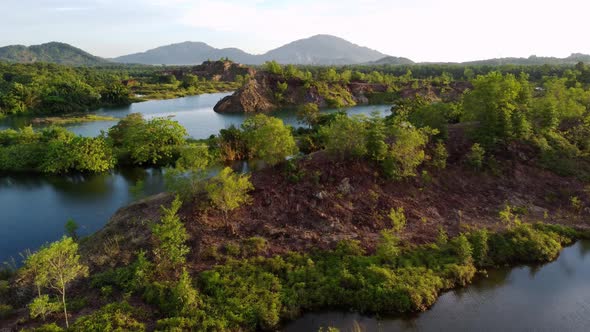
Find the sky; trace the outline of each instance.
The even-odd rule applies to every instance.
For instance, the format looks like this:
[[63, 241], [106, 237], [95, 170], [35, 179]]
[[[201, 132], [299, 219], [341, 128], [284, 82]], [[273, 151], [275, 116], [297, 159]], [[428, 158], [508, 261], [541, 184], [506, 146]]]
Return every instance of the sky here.
[[565, 57], [574, 52], [590, 54], [590, 43], [587, 38], [590, 1], [585, 0], [371, 0], [74, 0], [0, 0], [0, 46], [16, 44], [30, 45], [53, 41], [66, 42], [96, 55], [108, 58], [143, 51], [160, 46], [185, 41], [201, 41], [218, 48], [237, 47], [254, 54], [260, 54], [294, 40], [318, 34], [331, 34], [389, 55], [406, 57], [416, 61], [463, 61], [510, 56], [527, 57], [531, 55]]

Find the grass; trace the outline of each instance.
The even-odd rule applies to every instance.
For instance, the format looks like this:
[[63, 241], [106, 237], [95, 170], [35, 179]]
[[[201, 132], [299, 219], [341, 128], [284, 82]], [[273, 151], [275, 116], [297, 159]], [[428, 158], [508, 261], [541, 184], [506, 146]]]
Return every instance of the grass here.
[[119, 119], [114, 117], [108, 116], [104, 116], [89, 114], [84, 115], [70, 115], [50, 117], [41, 117], [32, 119], [31, 123], [38, 125], [62, 125], [80, 123], [90, 122], [107, 121], [118, 121]]

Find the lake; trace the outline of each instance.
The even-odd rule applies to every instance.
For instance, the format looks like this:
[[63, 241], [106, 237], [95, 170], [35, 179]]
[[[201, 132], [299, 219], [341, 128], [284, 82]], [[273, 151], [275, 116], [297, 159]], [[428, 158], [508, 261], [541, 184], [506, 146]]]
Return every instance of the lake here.
[[[142, 113], [146, 118], [161, 117], [171, 117], [185, 127], [189, 135], [194, 138], [205, 138], [217, 134], [219, 130], [234, 125], [239, 126], [248, 115], [242, 114], [221, 114], [213, 111], [213, 106], [221, 99], [231, 93], [216, 93], [165, 100], [156, 100], [137, 103], [122, 107], [102, 108], [88, 113], [92, 114], [122, 118], [132, 113]], [[98, 136], [102, 130], [106, 130], [116, 124], [118, 121], [100, 121], [66, 125], [65, 127], [78, 135], [87, 136]], [[364, 105], [347, 108], [347, 114], [369, 114], [374, 111], [384, 114], [388, 114], [391, 106], [387, 105]], [[23, 127], [30, 124], [31, 119], [24, 117], [10, 117], [0, 120], [0, 129]], [[282, 119], [287, 124], [297, 127], [301, 125], [297, 122], [295, 109], [276, 110], [271, 114]], [[322, 109], [323, 114], [339, 111], [336, 109]]]
[[[0, 208], [3, 212], [0, 221], [0, 263], [14, 257], [19, 263], [19, 253], [27, 249], [35, 249], [44, 243], [59, 239], [64, 234], [64, 224], [70, 217], [80, 225], [80, 235], [87, 235], [101, 228], [117, 209], [130, 203], [134, 199], [129, 190], [139, 179], [145, 181], [145, 195], [160, 193], [164, 190], [163, 178], [160, 170], [138, 168], [96, 175], [57, 176], [35, 175], [0, 176]], [[171, 116], [186, 128], [192, 138], [206, 138], [231, 125], [240, 125], [246, 117], [244, 114], [218, 114], [213, 111], [213, 106], [228, 93], [217, 93], [167, 100], [147, 101], [124, 107], [98, 109], [90, 113], [121, 118], [131, 113], [142, 113], [147, 118], [166, 116]], [[65, 127], [82, 136], [95, 136], [117, 123], [112, 121], [103, 121], [69, 125]], [[369, 114], [374, 111], [387, 114], [391, 106], [381, 106], [356, 106], [347, 110], [349, 114]], [[22, 118], [7, 118], [0, 120], [0, 128], [17, 128], [30, 124], [30, 119]], [[297, 126], [295, 110], [278, 110], [273, 115], [282, 118], [286, 123]], [[328, 109], [321, 112], [335, 112], [337, 109]]]
[[442, 295], [430, 310], [422, 313], [397, 318], [381, 319], [354, 313], [328, 312], [307, 314], [285, 326], [284, 332], [307, 331], [317, 331], [321, 327], [333, 326], [343, 331], [444, 331], [590, 331], [590, 241], [580, 241], [572, 246], [564, 249], [556, 261], [542, 266], [525, 266], [492, 270], [487, 278], [481, 277], [469, 286], [451, 291]]

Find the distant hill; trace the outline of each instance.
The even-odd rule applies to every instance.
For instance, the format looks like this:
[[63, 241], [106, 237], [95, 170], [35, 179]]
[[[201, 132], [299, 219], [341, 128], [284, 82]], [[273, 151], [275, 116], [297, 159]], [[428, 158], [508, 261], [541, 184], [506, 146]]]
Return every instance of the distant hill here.
[[160, 47], [144, 52], [127, 55], [112, 59], [113, 61], [123, 63], [133, 63], [157, 65], [163, 64], [170, 65], [191, 65], [200, 64], [205, 61], [210, 60], [217, 60], [221, 58], [228, 58], [235, 62], [242, 63], [251, 64], [256, 57], [236, 48], [217, 49], [203, 42], [184, 42]]
[[369, 65], [408, 65], [415, 64], [415, 62], [407, 58], [401, 57], [387, 56], [376, 61], [372, 61], [365, 64]]
[[509, 64], [516, 65], [542, 65], [546, 64], [553, 65], [557, 65], [576, 64], [580, 62], [590, 63], [590, 55], [583, 54], [579, 53], [574, 53], [569, 56], [565, 58], [549, 57], [538, 57], [534, 55], [527, 58], [520, 58], [512, 57], [491, 59], [465, 62], [460, 63], [466, 65], [505, 65]]
[[354, 64], [374, 61], [387, 56], [377, 51], [351, 43], [343, 39], [328, 35], [317, 35], [312, 37], [295, 41], [261, 55], [253, 55], [236, 48], [217, 49], [201, 42], [187, 42], [165, 46], [139, 53], [114, 58], [113, 61], [127, 63], [156, 64], [178, 65], [183, 64], [199, 64], [207, 60], [214, 60], [222, 58], [228, 58], [235, 62], [247, 64], [261, 64], [267, 61], [274, 60], [280, 63], [287, 64], [318, 65], [331, 65]]
[[274, 60], [281, 63], [312, 65], [334, 65], [355, 64], [373, 61], [380, 59], [386, 56], [386, 55], [377, 51], [351, 43], [341, 38], [329, 35], [317, 35], [312, 37], [295, 41], [268, 52], [261, 56], [265, 61]]
[[46, 62], [77, 66], [91, 66], [118, 63], [158, 65], [197, 65], [209, 60], [217, 60], [223, 58], [227, 58], [237, 63], [253, 65], [258, 65], [270, 60], [274, 60], [282, 64], [317, 65], [347, 65], [351, 64], [368, 65], [456, 64], [467, 65], [545, 65], [572, 65], [579, 62], [590, 63], [590, 55], [578, 53], [574, 53], [565, 58], [531, 56], [527, 58], [512, 57], [480, 60], [459, 63], [447, 62], [430, 62], [416, 63], [407, 58], [386, 55], [375, 50], [357, 45], [338, 37], [327, 35], [316, 35], [311, 37], [294, 41], [260, 55], [250, 54], [237, 48], [225, 48], [219, 49], [202, 42], [185, 42], [163, 46], [144, 52], [122, 56], [112, 59], [105, 59], [88, 53], [80, 49], [65, 43], [53, 42], [33, 46], [13, 45], [0, 47], [0, 61], [25, 63]]
[[4, 47], [0, 47], [0, 61], [24, 63], [47, 62], [68, 65], [96, 65], [108, 63], [108, 61], [99, 57], [90, 54], [80, 49], [74, 47], [68, 44], [56, 42], [45, 43], [45, 44], [29, 46], [17, 45], [13, 45]]

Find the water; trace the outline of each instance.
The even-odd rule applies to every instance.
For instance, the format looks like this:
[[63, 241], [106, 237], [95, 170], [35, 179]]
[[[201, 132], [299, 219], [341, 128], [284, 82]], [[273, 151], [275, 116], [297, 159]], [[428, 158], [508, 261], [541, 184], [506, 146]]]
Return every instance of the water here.
[[[239, 126], [248, 115], [242, 114], [220, 114], [213, 111], [213, 106], [221, 99], [231, 93], [217, 93], [166, 100], [158, 100], [135, 103], [128, 106], [112, 108], [104, 108], [90, 112], [92, 114], [122, 118], [131, 113], [141, 113], [147, 118], [170, 116], [186, 128], [189, 135], [194, 138], [205, 138], [217, 134], [219, 130], [234, 125]], [[96, 136], [100, 134], [101, 130], [105, 131], [117, 123], [117, 121], [100, 121], [66, 125], [68, 129], [79, 135], [86, 136]], [[384, 114], [388, 113], [391, 106], [385, 105], [378, 106], [357, 106], [347, 109], [348, 114], [369, 114], [374, 111]], [[31, 119], [23, 117], [0, 119], [0, 129], [13, 128], [19, 128], [30, 124]], [[300, 126], [296, 118], [296, 111], [292, 109], [274, 111], [272, 115], [281, 118], [285, 123], [295, 127]], [[325, 109], [321, 112], [329, 113], [337, 111], [337, 109]]]
[[98, 175], [74, 176], [36, 176], [24, 175], [0, 177], [0, 205], [1, 211], [0, 224], [2, 228], [0, 235], [0, 263], [15, 258], [18, 265], [21, 259], [19, 254], [28, 249], [34, 250], [44, 243], [59, 239], [64, 233], [64, 224], [70, 218], [74, 219], [80, 227], [79, 235], [91, 234], [101, 228], [117, 209], [132, 202], [134, 198], [128, 189], [139, 180], [144, 180], [144, 195], [152, 195], [164, 190], [163, 176], [160, 170], [138, 168]]
[[[59, 239], [64, 234], [64, 224], [70, 218], [74, 219], [80, 226], [81, 235], [90, 234], [101, 228], [117, 209], [130, 203], [133, 199], [128, 189], [141, 179], [145, 181], [145, 194], [155, 194], [164, 191], [162, 173], [157, 170], [132, 169], [105, 174], [84, 176], [48, 176], [40, 175], [0, 176], [0, 228], [0, 263], [12, 257], [18, 259], [19, 253], [26, 249], [35, 249], [44, 243]], [[218, 114], [213, 111], [213, 106], [228, 93], [216, 93], [168, 100], [148, 101], [124, 107], [99, 109], [90, 113], [121, 118], [131, 113], [142, 113], [147, 118], [166, 116], [171, 116], [182, 124], [193, 138], [206, 138], [231, 125], [240, 125], [246, 116], [242, 114]], [[114, 125], [117, 121], [102, 121], [70, 125], [66, 126], [77, 134], [85, 136], [94, 136]], [[348, 114], [368, 114], [376, 110], [383, 114], [388, 112], [390, 106], [358, 106], [349, 109]], [[0, 129], [21, 127], [30, 124], [30, 119], [22, 118], [7, 118], [0, 120]], [[286, 123], [297, 126], [295, 110], [279, 110], [272, 114], [283, 119]], [[335, 108], [322, 112], [335, 112]]]
[[590, 331], [590, 241], [581, 241], [565, 249], [556, 261], [542, 266], [528, 266], [490, 271], [488, 278], [481, 278], [468, 287], [448, 292], [441, 296], [430, 310], [416, 315], [392, 319], [379, 319], [352, 313], [330, 312], [308, 314], [284, 327], [284, 332], [305, 331], [317, 331], [321, 327], [332, 326], [344, 331], [356, 331], [355, 326], [360, 327], [362, 331], [533, 331]]

